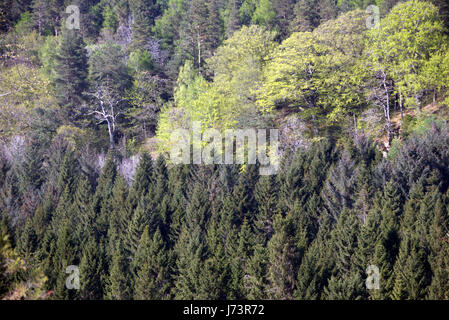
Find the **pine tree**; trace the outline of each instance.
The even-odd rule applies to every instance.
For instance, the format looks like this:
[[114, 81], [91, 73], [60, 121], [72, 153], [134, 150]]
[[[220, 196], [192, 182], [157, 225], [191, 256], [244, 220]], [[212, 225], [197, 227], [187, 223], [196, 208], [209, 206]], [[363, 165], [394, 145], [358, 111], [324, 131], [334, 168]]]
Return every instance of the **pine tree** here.
[[130, 2], [131, 11], [134, 17], [134, 22], [132, 26], [133, 35], [132, 44], [132, 48], [143, 48], [149, 44], [150, 37], [152, 36], [152, 28], [155, 22], [155, 19], [161, 14], [161, 10], [159, 1], [153, 0], [139, 0]]
[[277, 200], [278, 188], [275, 176], [271, 175], [260, 178], [256, 186], [255, 193], [255, 198], [257, 202], [258, 206], [258, 211], [256, 220], [255, 225], [258, 231], [260, 240], [264, 246], [269, 240], [274, 232], [273, 227], [273, 218], [276, 213], [277, 207]]
[[54, 74], [55, 72], [54, 80], [58, 101], [60, 105], [66, 108], [65, 113], [66, 119], [72, 122], [75, 120], [74, 116], [76, 115], [75, 108], [82, 104], [84, 97], [84, 93], [87, 89], [88, 64], [87, 57], [87, 53], [83, 39], [75, 30], [64, 29], [59, 47], [58, 47], [55, 59]]
[[336, 274], [331, 277], [325, 290], [325, 294], [328, 299], [359, 299], [362, 293], [364, 284], [358, 271], [354, 264], [359, 233], [359, 220], [353, 211], [345, 208], [340, 215], [336, 228], [334, 229], [332, 241], [335, 252], [335, 260]]
[[177, 273], [175, 281], [175, 298], [180, 299], [193, 299], [201, 293], [201, 285], [198, 276], [203, 268], [205, 258], [207, 253], [206, 240], [204, 235], [207, 222], [210, 215], [210, 205], [205, 191], [200, 184], [196, 184], [194, 188], [191, 200], [185, 212], [185, 218], [178, 241], [175, 245], [175, 251], [177, 255], [177, 259], [176, 263], [177, 269]]
[[109, 221], [110, 214], [112, 210], [111, 205], [112, 204], [111, 199], [117, 173], [117, 169], [112, 154], [108, 154], [105, 165], [102, 169], [92, 201], [92, 215], [94, 223], [92, 227], [96, 235], [106, 237]]
[[[288, 215], [285, 219], [280, 215], [275, 215], [273, 223], [274, 233], [267, 246], [269, 261], [268, 271], [269, 289], [269, 295], [274, 299], [292, 299], [297, 275], [297, 270], [299, 266], [301, 257], [301, 251], [303, 251], [305, 246], [305, 233], [295, 228], [294, 222], [292, 217]], [[296, 243], [297, 236], [301, 237], [302, 232], [303, 243]]]
[[290, 32], [300, 32], [311, 31], [317, 27], [320, 23], [319, 1], [315, 0], [299, 0], [295, 5], [293, 10], [295, 15], [293, 19], [290, 24]]
[[[141, 238], [145, 228], [149, 223], [148, 219], [149, 215], [148, 211], [150, 204], [149, 199], [143, 198], [134, 212], [130, 222], [127, 229], [125, 247], [126, 253], [128, 258], [132, 260], [135, 255]], [[150, 224], [152, 228], [156, 226]]]
[[154, 300], [171, 299], [171, 292], [172, 283], [170, 267], [172, 267], [172, 261], [171, 256], [163, 240], [159, 228], [154, 234], [152, 240], [150, 238], [148, 225], [144, 231], [137, 250], [135, 259], [137, 267], [137, 271], [135, 281], [134, 298], [138, 300], [145, 300], [149, 299]]
[[429, 293], [428, 298], [434, 300], [449, 299], [449, 283], [447, 280], [449, 277], [449, 244], [448, 223], [449, 219], [447, 209], [447, 197], [444, 197], [444, 200], [439, 197], [435, 205], [435, 213], [432, 222], [430, 241], [430, 247], [429, 260], [431, 267], [433, 276], [429, 288]]
[[250, 226], [247, 220], [245, 219], [242, 224], [237, 238], [238, 242], [236, 246], [232, 255], [230, 264], [231, 270], [231, 278], [229, 286], [229, 291], [228, 298], [230, 299], [241, 300], [245, 298], [244, 278], [246, 269], [250, 258], [253, 254], [252, 249], [255, 243], [254, 237]]
[[317, 242], [315, 242], [309, 247], [304, 256], [298, 270], [297, 277], [296, 285], [296, 289], [294, 293], [294, 298], [302, 300], [315, 300], [319, 298], [320, 294], [320, 273], [318, 272], [320, 267], [320, 263], [319, 259], [320, 255], [320, 248]]
[[78, 164], [73, 152], [67, 151], [64, 155], [63, 160], [59, 169], [59, 174], [57, 184], [57, 189], [60, 193], [64, 192], [67, 187], [69, 192], [72, 196], [75, 192], [77, 181], [76, 179], [78, 171], [77, 170]]
[[79, 267], [80, 277], [80, 290], [79, 295], [82, 300], [101, 300], [103, 297], [103, 280], [105, 277], [105, 268], [103, 252], [103, 244], [96, 242], [95, 238], [90, 237], [83, 250], [83, 255], [81, 259]]
[[357, 300], [361, 298], [359, 294], [363, 289], [364, 284], [359, 274], [355, 273], [356, 274], [349, 274], [344, 278], [337, 276], [332, 276], [329, 281], [327, 286], [324, 291], [326, 299], [331, 300]]
[[206, 250], [204, 240], [199, 227], [195, 227], [192, 231], [187, 231], [187, 228], [182, 230], [175, 248], [177, 256], [176, 266], [177, 272], [175, 280], [175, 299], [194, 299], [199, 296], [201, 286], [198, 275], [202, 272], [203, 268], [204, 258]]
[[105, 299], [114, 300], [125, 300], [130, 299], [132, 294], [131, 289], [127, 263], [127, 259], [125, 257], [123, 247], [120, 241], [116, 243], [115, 252], [112, 259], [112, 263], [110, 267], [105, 293]]
[[112, 254], [116, 244], [118, 240], [125, 241], [125, 235], [130, 221], [132, 216], [132, 212], [128, 201], [129, 197], [128, 186], [123, 176], [119, 174], [115, 180], [112, 198], [111, 200], [112, 208], [111, 216], [109, 220], [108, 239], [109, 239], [108, 252]]
[[74, 298], [76, 294], [76, 290], [69, 290], [66, 286], [66, 280], [67, 276], [66, 272], [66, 268], [71, 265], [78, 265], [79, 261], [77, 257], [79, 249], [77, 245], [73, 240], [71, 235], [73, 230], [69, 221], [65, 219], [62, 222], [57, 236], [54, 259], [53, 265], [55, 269], [56, 281], [55, 291], [53, 297], [56, 299], [60, 299], [65, 300]]
[[239, 224], [240, 224], [246, 219], [248, 223], [252, 224], [256, 218], [255, 213], [255, 209], [257, 205], [254, 193], [255, 186], [259, 178], [257, 165], [248, 165], [245, 171], [239, 175], [238, 180], [233, 190], [233, 197], [237, 212]]
[[247, 266], [246, 271], [245, 269], [244, 285], [246, 293], [246, 298], [252, 300], [259, 300], [268, 298], [267, 290], [268, 282], [267, 278], [268, 266], [268, 258], [266, 250], [261, 244], [257, 244], [254, 249], [254, 254], [250, 259]]
[[25, 224], [24, 228], [20, 235], [20, 237], [17, 246], [18, 251], [20, 256], [28, 260], [31, 258], [38, 245], [37, 241], [37, 237], [35, 232], [33, 226], [31, 219], [28, 219]]
[[394, 286], [392, 291], [391, 298], [398, 300], [409, 299], [416, 300], [425, 298], [427, 293], [427, 287], [431, 281], [427, 270], [427, 259], [419, 240], [415, 237], [407, 234], [404, 239], [402, 239], [398, 257], [394, 269]]
[[25, 152], [23, 162], [18, 166], [16, 168], [18, 180], [18, 186], [21, 193], [24, 194], [29, 190], [39, 189], [42, 185], [44, 181], [43, 178], [43, 174], [44, 174], [42, 165], [43, 163], [43, 156], [42, 151], [37, 143], [32, 143], [26, 148]]
[[230, 38], [233, 34], [236, 31], [240, 29], [241, 25], [240, 16], [240, 11], [239, 13], [242, 0], [232, 0], [228, 2], [227, 9], [228, 15], [225, 28], [226, 32], [226, 38]]
[[356, 184], [356, 179], [357, 169], [355, 168], [355, 164], [350, 157], [349, 153], [345, 150], [335, 168], [331, 171], [324, 190], [323, 195], [327, 211], [334, 221], [337, 221], [340, 213], [344, 208], [352, 209], [354, 203], [354, 196]]
[[393, 182], [388, 182], [384, 189], [382, 215], [382, 220], [380, 224], [379, 239], [377, 244], [376, 244], [374, 256], [374, 265], [379, 267], [381, 278], [381, 291], [376, 293], [375, 298], [381, 297], [386, 298], [390, 296], [394, 284], [393, 269], [399, 249], [400, 240], [399, 237], [399, 218], [402, 212], [401, 205], [401, 198], [396, 186]]
[[134, 179], [131, 187], [131, 191], [129, 194], [130, 200], [129, 200], [134, 210], [137, 206], [139, 200], [149, 192], [153, 179], [152, 180], [153, 174], [153, 165], [152, 160], [150, 156], [147, 152], [144, 152], [141, 157], [140, 161], [133, 179]]
[[81, 176], [78, 180], [76, 191], [73, 198], [72, 211], [78, 218], [79, 222], [76, 226], [76, 230], [75, 232], [77, 236], [79, 241], [84, 241], [93, 232], [92, 227], [94, 224], [94, 214], [91, 203], [92, 203], [92, 188], [86, 176]]

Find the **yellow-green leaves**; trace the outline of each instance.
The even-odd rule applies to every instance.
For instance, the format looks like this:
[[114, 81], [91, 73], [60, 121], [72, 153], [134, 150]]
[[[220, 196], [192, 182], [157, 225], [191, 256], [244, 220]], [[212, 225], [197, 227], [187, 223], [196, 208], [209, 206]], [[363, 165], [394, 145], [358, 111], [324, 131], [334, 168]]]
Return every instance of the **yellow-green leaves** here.
[[265, 71], [264, 84], [258, 92], [258, 105], [265, 112], [271, 112], [276, 108], [289, 108], [303, 113], [305, 117], [312, 115], [325, 115], [330, 122], [339, 121], [348, 112], [360, 105], [362, 96], [359, 89], [358, 78], [354, 76], [357, 63], [363, 52], [363, 41], [366, 31], [366, 15], [363, 11], [357, 10], [345, 14], [334, 20], [326, 22], [313, 32], [305, 32], [295, 33], [283, 42], [271, 56]]

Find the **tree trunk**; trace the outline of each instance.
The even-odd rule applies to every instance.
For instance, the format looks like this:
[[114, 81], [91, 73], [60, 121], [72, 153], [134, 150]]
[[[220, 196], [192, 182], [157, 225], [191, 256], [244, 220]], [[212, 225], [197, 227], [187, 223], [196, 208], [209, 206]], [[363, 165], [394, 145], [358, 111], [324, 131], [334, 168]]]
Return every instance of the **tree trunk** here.
[[110, 144], [110, 149], [114, 149], [114, 133], [112, 128], [111, 123], [109, 119], [107, 119], [108, 128]]
[[386, 83], [386, 76], [384, 73], [383, 78], [383, 85], [386, 97], [386, 102], [384, 108], [384, 113], [386, 120], [387, 127], [387, 131], [388, 145], [390, 145], [392, 137], [391, 130], [390, 108], [390, 100], [388, 87]]

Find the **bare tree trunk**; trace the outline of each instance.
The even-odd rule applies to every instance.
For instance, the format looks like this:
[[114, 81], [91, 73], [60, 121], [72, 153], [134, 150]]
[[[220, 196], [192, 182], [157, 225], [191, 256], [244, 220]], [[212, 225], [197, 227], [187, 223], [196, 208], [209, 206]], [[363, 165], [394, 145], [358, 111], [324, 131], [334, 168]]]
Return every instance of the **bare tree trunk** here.
[[403, 120], [403, 97], [401, 92], [399, 95], [400, 100], [399, 98], [399, 102], [400, 110], [401, 120], [401, 126], [402, 128]]
[[107, 119], [108, 128], [110, 144], [110, 149], [114, 149], [114, 133], [112, 128], [111, 123], [109, 119]]
[[200, 75], [201, 73], [201, 37], [199, 33], [197, 37], [198, 54], [198, 71]]
[[384, 113], [386, 120], [387, 128], [387, 132], [388, 144], [390, 145], [392, 137], [391, 130], [390, 108], [390, 100], [388, 87], [386, 81], [386, 76], [387, 75], [383, 74], [383, 82], [382, 84], [385, 92], [386, 98], [386, 102], [384, 106]]
[[418, 93], [415, 96], [415, 100], [417, 105], [418, 113], [422, 112], [421, 111], [421, 97], [420, 95], [422, 94]]
[[354, 130], [355, 134], [355, 138], [357, 141], [358, 137], [357, 122], [357, 121], [355, 113], [353, 113], [354, 128], [355, 132]]

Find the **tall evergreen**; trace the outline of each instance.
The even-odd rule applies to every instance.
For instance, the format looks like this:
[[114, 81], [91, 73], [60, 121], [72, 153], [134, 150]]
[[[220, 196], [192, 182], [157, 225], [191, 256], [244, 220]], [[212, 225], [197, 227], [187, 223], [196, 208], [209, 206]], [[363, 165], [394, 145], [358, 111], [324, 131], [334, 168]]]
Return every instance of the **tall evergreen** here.
[[84, 97], [84, 93], [88, 87], [87, 79], [88, 73], [88, 64], [87, 53], [84, 42], [77, 30], [69, 30], [64, 28], [55, 58], [54, 73], [54, 83], [58, 100], [61, 106], [65, 107], [65, 116], [68, 121], [72, 122], [75, 120], [76, 108], [82, 105]]
[[145, 300], [149, 299], [154, 300], [168, 299], [171, 298], [172, 278], [171, 271], [173, 259], [171, 254], [167, 249], [166, 245], [163, 240], [159, 230], [156, 230], [151, 240], [148, 225], [143, 232], [136, 254], [135, 260], [138, 267], [134, 283], [134, 298], [140, 300]]
[[125, 256], [123, 248], [123, 244], [119, 240], [116, 244], [115, 252], [113, 256], [109, 271], [109, 275], [106, 282], [105, 299], [116, 300], [126, 300], [132, 298], [132, 293], [131, 280], [129, 275], [127, 262], [128, 260]]

